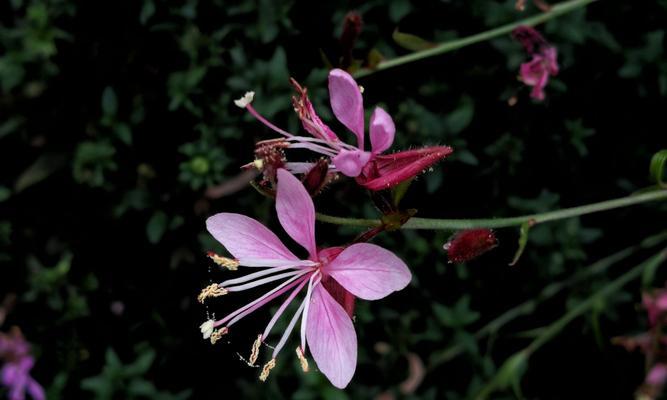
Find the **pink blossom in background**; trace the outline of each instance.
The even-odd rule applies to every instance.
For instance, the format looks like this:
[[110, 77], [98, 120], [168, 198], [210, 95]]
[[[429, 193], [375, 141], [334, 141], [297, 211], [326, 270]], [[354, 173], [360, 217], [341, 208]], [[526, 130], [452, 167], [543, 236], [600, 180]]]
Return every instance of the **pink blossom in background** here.
[[667, 289], [659, 289], [650, 294], [645, 292], [642, 297], [642, 301], [644, 306], [647, 311], [650, 326], [655, 326], [659, 321], [661, 316], [665, 315], [667, 311]]
[[531, 97], [536, 100], [544, 100], [545, 96], [544, 90], [549, 80], [549, 76], [556, 76], [560, 70], [557, 61], [557, 49], [549, 44], [534, 28], [526, 26], [519, 26], [512, 33], [513, 37], [522, 44], [527, 53], [533, 59], [520, 65], [519, 79], [525, 84], [532, 87], [531, 93]]
[[[342, 124], [356, 136], [357, 142], [356, 147], [341, 141], [333, 130], [323, 122], [316, 113], [307, 95], [307, 90], [292, 80], [298, 95], [293, 97], [293, 106], [302, 123], [303, 128], [314, 137], [296, 136], [277, 127], [260, 115], [250, 104], [255, 94], [249, 91], [243, 98], [236, 101], [237, 106], [244, 108], [269, 128], [284, 136], [284, 148], [298, 149], [303, 148], [327, 157], [331, 163], [330, 171], [337, 172], [356, 179], [359, 184], [371, 190], [379, 190], [389, 188], [414, 177], [452, 153], [451, 146], [432, 146], [390, 154], [382, 154], [393, 145], [395, 134], [395, 125], [390, 115], [380, 107], [376, 107], [371, 116], [369, 123], [370, 151], [365, 150], [365, 122], [362, 91], [352, 76], [344, 70], [334, 69], [329, 72], [328, 84], [332, 111], [338, 120]], [[280, 166], [296, 174], [304, 174], [313, 167], [313, 163], [290, 163], [280, 159]]]
[[30, 372], [34, 364], [34, 359], [30, 354], [30, 346], [25, 340], [18, 329], [16, 328], [9, 334], [0, 333], [0, 359], [3, 363], [0, 369], [0, 383], [8, 389], [8, 400], [24, 400], [26, 392], [35, 400], [45, 400], [45, 394], [41, 385], [31, 377]]
[[288, 250], [274, 233], [255, 220], [240, 214], [218, 213], [207, 220], [207, 230], [236, 258], [228, 259], [215, 255], [211, 256], [218, 263], [232, 269], [240, 267], [254, 268], [256, 272], [209, 286], [200, 294], [200, 300], [248, 290], [274, 282], [281, 282], [258, 298], [221, 319], [207, 321], [200, 327], [205, 339], [218, 340], [238, 321], [284, 294], [288, 295], [253, 346], [248, 362], [253, 365], [258, 357], [261, 344], [266, 340], [275, 324], [287, 308], [300, 294], [305, 293], [296, 312], [291, 318], [286, 329], [273, 349], [270, 360], [263, 367], [260, 379], [265, 380], [296, 324], [300, 319], [301, 343], [296, 352], [304, 370], [309, 369], [305, 356], [308, 348], [320, 371], [337, 387], [342, 388], [349, 383], [355, 371], [357, 355], [357, 340], [351, 317], [354, 296], [368, 301], [380, 299], [407, 286], [411, 279], [411, 274], [405, 263], [388, 250], [373, 244], [360, 243], [345, 247], [318, 249], [315, 239], [315, 212], [313, 202], [303, 185], [285, 169], [278, 169], [277, 174], [276, 212], [281, 225], [290, 237], [307, 251], [308, 259], [301, 259]]

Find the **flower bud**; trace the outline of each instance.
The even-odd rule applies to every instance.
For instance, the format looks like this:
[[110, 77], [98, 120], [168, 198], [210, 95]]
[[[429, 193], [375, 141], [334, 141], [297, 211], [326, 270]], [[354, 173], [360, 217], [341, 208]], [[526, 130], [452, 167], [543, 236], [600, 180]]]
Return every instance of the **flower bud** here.
[[492, 229], [482, 228], [480, 229], [472, 229], [461, 231], [455, 234], [443, 247], [447, 252], [450, 263], [463, 263], [471, 260], [496, 247], [498, 242]]

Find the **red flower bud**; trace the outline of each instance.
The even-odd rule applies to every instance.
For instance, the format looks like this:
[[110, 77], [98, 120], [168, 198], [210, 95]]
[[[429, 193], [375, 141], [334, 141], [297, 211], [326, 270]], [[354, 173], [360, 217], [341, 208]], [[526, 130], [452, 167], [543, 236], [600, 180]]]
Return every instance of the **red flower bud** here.
[[458, 232], [443, 247], [447, 252], [450, 263], [463, 263], [471, 260], [496, 247], [498, 243], [494, 233], [491, 229], [481, 228], [483, 229], [471, 229]]

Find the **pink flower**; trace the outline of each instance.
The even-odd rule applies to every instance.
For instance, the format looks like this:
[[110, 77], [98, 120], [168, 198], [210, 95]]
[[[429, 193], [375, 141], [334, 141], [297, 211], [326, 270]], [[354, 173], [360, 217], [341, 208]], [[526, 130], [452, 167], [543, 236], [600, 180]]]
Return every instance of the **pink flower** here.
[[24, 400], [26, 391], [34, 400], [45, 400], [45, 394], [41, 385], [31, 377], [30, 372], [34, 364], [34, 359], [30, 354], [30, 347], [21, 334], [19, 330], [15, 328], [10, 334], [4, 334], [0, 333], [0, 359], [5, 362], [0, 370], [0, 382], [9, 389], [9, 400]]
[[522, 63], [520, 69], [520, 80], [525, 84], [532, 87], [531, 97], [537, 100], [543, 100], [545, 97], [544, 89], [548, 82], [550, 76], [557, 76], [559, 69], [557, 62], [557, 52], [556, 48], [550, 45], [536, 30], [531, 27], [525, 26], [520, 26], [512, 32], [513, 37], [521, 43], [528, 54], [532, 59], [526, 63]]
[[412, 275], [405, 264], [390, 251], [373, 244], [360, 243], [345, 247], [318, 249], [315, 240], [315, 212], [312, 200], [299, 180], [284, 169], [278, 169], [277, 177], [276, 209], [280, 223], [289, 236], [308, 252], [308, 259], [300, 259], [287, 249], [274, 233], [255, 220], [240, 214], [218, 213], [207, 220], [207, 230], [236, 258], [230, 259], [212, 255], [216, 262], [231, 269], [242, 267], [264, 269], [207, 287], [200, 296], [200, 300], [255, 288], [273, 282], [281, 283], [253, 301], [217, 321], [208, 320], [200, 327], [205, 339], [215, 342], [228, 332], [230, 327], [243, 318], [284, 294], [289, 294], [255, 342], [248, 362], [253, 365], [257, 359], [260, 347], [290, 303], [301, 293], [305, 293], [296, 312], [273, 349], [270, 361], [264, 365], [259, 379], [265, 380], [298, 320], [301, 320], [301, 345], [295, 349], [305, 371], [309, 368], [305, 356], [308, 347], [319, 369], [336, 387], [343, 388], [349, 383], [355, 371], [357, 354], [357, 339], [350, 315], [351, 309], [350, 301], [357, 297], [367, 300], [380, 299], [407, 286]]
[[664, 316], [667, 311], [667, 289], [661, 289], [653, 292], [652, 294], [644, 293], [642, 297], [643, 304], [647, 311], [650, 326], [655, 326], [660, 320], [662, 316]]
[[545, 97], [544, 89], [548, 83], [549, 77], [557, 75], [559, 69], [557, 63], [557, 50], [553, 47], [547, 47], [539, 54], [534, 54], [531, 61], [521, 64], [520, 71], [520, 78], [525, 85], [532, 86], [531, 97], [537, 100], [543, 100]]
[[[389, 188], [415, 176], [444, 158], [452, 152], [451, 146], [434, 146], [391, 154], [382, 154], [393, 145], [395, 134], [395, 125], [390, 115], [380, 107], [376, 107], [369, 120], [370, 151], [365, 151], [365, 124], [362, 91], [351, 75], [340, 69], [332, 69], [329, 74], [329, 87], [331, 107], [336, 118], [357, 137], [357, 147], [341, 141], [338, 137], [317, 115], [307, 95], [307, 90], [292, 80], [298, 95], [293, 98], [293, 104], [305, 130], [314, 137], [305, 137], [297, 136], [278, 128], [260, 115], [250, 104], [255, 93], [250, 92], [236, 102], [238, 106], [246, 108], [250, 113], [267, 126], [285, 137], [285, 142], [290, 143], [283, 148], [304, 148], [327, 157], [334, 166], [330, 170], [355, 178], [359, 184], [371, 190], [377, 190]], [[293, 173], [305, 173], [313, 165], [309, 163], [284, 163], [280, 164]]]

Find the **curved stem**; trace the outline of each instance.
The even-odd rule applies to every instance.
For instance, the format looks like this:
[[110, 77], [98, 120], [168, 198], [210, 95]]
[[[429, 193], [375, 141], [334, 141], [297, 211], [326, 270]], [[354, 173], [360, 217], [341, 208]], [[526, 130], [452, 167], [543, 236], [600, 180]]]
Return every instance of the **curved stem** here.
[[412, 62], [435, 56], [467, 46], [492, 39], [496, 37], [508, 34], [517, 27], [523, 25], [533, 26], [542, 23], [579, 8], [583, 7], [596, 0], [570, 0], [558, 4], [552, 7], [550, 11], [541, 13], [537, 15], [512, 23], [466, 37], [445, 42], [428, 49], [415, 52], [399, 57], [381, 62], [373, 69], [363, 69], [353, 75], [358, 78], [370, 75], [376, 72]]
[[[445, 219], [411, 218], [400, 229], [454, 230], [478, 228], [499, 228], [517, 226], [527, 222], [532, 223], [539, 223], [569, 218], [622, 207], [653, 201], [667, 199], [667, 190], [663, 190], [639, 194], [611, 200], [575, 207], [543, 213], [504, 218], [486, 219]], [[316, 218], [320, 221], [333, 224], [370, 227], [381, 226], [383, 221], [375, 219], [359, 219], [330, 216], [318, 213]]]

